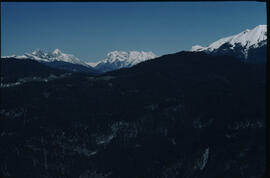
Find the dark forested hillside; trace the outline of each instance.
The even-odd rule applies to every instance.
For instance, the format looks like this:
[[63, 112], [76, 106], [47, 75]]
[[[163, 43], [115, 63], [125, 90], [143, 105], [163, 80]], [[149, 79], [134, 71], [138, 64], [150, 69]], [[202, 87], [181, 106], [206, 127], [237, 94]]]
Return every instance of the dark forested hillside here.
[[[262, 177], [265, 167], [265, 64], [245, 64], [232, 57], [226, 56], [212, 56], [199, 52], [181, 52], [164, 56], [138, 64], [131, 68], [117, 70], [98, 76], [74, 73], [65, 73], [50, 71], [42, 72], [42, 66], [36, 67], [30, 72], [25, 66], [11, 70], [4, 65], [1, 66], [1, 76], [4, 80], [8, 76], [15, 76], [14, 82], [18, 82], [20, 77], [36, 75], [42, 75], [43, 80], [34, 81], [29, 80], [13, 85], [1, 84], [0, 133], [0, 174], [4, 177], [20, 178], [41, 177], [91, 178], [98, 177], [123, 178], [159, 178], [168, 177], [199, 178], [222, 177], [230, 178], [235, 177], [241, 178]], [[55, 77], [45, 81], [48, 73], [54, 73]]]
[[66, 71], [60, 70], [59, 70], [48, 67], [45, 65], [33, 60], [22, 60], [13, 58], [5, 59], [1, 58], [1, 77], [5, 79], [16, 80], [20, 78], [27, 77], [47, 77], [51, 74], [57, 75], [62, 74]]
[[91, 75], [98, 75], [102, 73], [104, 73], [100, 71], [89, 66], [88, 67], [78, 64], [74, 64], [67, 62], [59, 61], [56, 61], [52, 62], [44, 62], [42, 63], [50, 67], [57, 69], [64, 70], [72, 72], [80, 72], [87, 73]]

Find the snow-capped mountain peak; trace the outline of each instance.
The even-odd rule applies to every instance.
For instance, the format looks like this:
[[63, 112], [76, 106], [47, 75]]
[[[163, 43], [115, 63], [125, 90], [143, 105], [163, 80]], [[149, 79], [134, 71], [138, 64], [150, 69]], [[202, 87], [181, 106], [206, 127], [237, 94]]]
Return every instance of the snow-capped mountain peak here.
[[32, 54], [32, 55], [41, 56], [45, 56], [43, 55], [47, 54], [40, 49], [37, 49], [33, 51]]
[[54, 55], [58, 55], [58, 56], [62, 54], [62, 53], [59, 49], [55, 49], [52, 53]]
[[213, 49], [220, 47], [223, 44], [227, 42], [228, 42], [232, 45], [235, 46], [235, 44], [240, 43], [243, 47], [245, 46], [248, 48], [253, 45], [257, 44], [261, 41], [266, 40], [266, 25], [260, 25], [251, 30], [248, 29], [236, 35], [231, 36], [226, 38], [223, 38], [213, 43], [209, 46], [212, 50]]
[[131, 51], [127, 52], [123, 51], [112, 51], [107, 54], [107, 58], [102, 61], [105, 62], [111, 62], [121, 61], [126, 63], [127, 64], [133, 64], [137, 63], [150, 59], [157, 57], [154, 53], [150, 52], [146, 52], [142, 51], [141, 52], [137, 51]]
[[107, 62], [113, 62], [118, 61], [116, 60], [122, 61], [126, 60], [128, 57], [128, 53], [123, 51], [111, 51], [113, 52], [109, 52], [107, 55], [107, 58], [104, 60]]
[[15, 58], [22, 59], [29, 59], [36, 60], [42, 62], [53, 62], [57, 61], [61, 62], [65, 62], [69, 63], [82, 65], [86, 67], [89, 67], [89, 65], [77, 58], [73, 55], [69, 54], [66, 54], [62, 52], [58, 49], [56, 49], [51, 52], [44, 52], [44, 51], [40, 49], [37, 49], [30, 53], [26, 53], [22, 56], [14, 56]]
[[132, 67], [132, 66], [144, 61], [158, 57], [153, 52], [135, 51], [131, 51], [127, 52], [123, 51], [112, 51], [107, 54], [107, 58], [97, 63], [95, 67], [100, 70], [104, 71], [108, 71], [118, 69], [125, 67]]
[[208, 46], [207, 47], [203, 47], [198, 45], [192, 46], [191, 50], [189, 51], [204, 51], [209, 53], [212, 52], [218, 51], [218, 49], [219, 49], [225, 45], [228, 45], [230, 50], [233, 50], [240, 47], [242, 48], [242, 52], [245, 58], [249, 57], [248, 56], [248, 50], [251, 48], [256, 48], [266, 44], [267, 35], [266, 37], [267, 29], [267, 25], [259, 25], [254, 28], [250, 30], [251, 29], [247, 29], [240, 33], [228, 37], [222, 38], [214, 42]]

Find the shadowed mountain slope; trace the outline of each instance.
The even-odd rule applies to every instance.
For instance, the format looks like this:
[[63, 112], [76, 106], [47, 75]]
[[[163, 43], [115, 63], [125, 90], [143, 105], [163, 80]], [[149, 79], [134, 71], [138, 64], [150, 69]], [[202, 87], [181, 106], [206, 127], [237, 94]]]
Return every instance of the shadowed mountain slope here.
[[180, 52], [167, 55], [140, 63], [130, 68], [109, 72], [101, 76], [77, 75], [73, 74], [45, 82], [29, 82], [18, 85], [1, 88], [0, 132], [1, 136], [0, 148], [1, 168], [0, 172], [4, 177], [8, 175], [15, 178], [34, 177], [86, 177], [133, 178], [140, 177], [144, 178], [171, 177], [201, 178], [218, 177], [230, 178], [235, 177], [243, 178], [260, 177], [264, 174], [265, 166], [265, 64], [250, 64], [242, 63], [234, 57], [224, 56], [212, 56], [202, 52]]

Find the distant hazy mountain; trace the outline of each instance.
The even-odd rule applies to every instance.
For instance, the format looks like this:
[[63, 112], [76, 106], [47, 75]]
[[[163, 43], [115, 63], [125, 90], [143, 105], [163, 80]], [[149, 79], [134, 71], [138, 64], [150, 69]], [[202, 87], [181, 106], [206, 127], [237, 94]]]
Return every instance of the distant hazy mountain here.
[[265, 62], [266, 60], [266, 51], [267, 35], [266, 37], [267, 30], [267, 26], [265, 25], [259, 25], [254, 28], [250, 30], [248, 29], [238, 34], [223, 38], [216, 41], [206, 47], [201, 47], [203, 46], [196, 45], [191, 48], [191, 51], [203, 51], [210, 54], [217, 55], [229, 55], [237, 57], [248, 62], [258, 63]]
[[62, 53], [59, 49], [55, 49], [54, 51], [47, 53], [39, 49], [38, 49], [30, 53], [25, 53], [24, 55], [20, 56], [13, 55], [11, 56], [5, 56], [1, 58], [6, 58], [25, 59], [30, 59], [38, 61], [50, 66], [51, 67], [78, 72], [82, 72], [99, 73], [99, 72], [90, 66], [73, 55], [69, 54]]
[[94, 67], [98, 70], [105, 72], [118, 69], [123, 68], [131, 67], [139, 63], [147, 60], [152, 59], [158, 57], [152, 52], [148, 52], [140, 51], [142, 52], [136, 51], [131, 51], [127, 52], [121, 51], [113, 51], [107, 54], [107, 58], [99, 62], [95, 63], [87, 63], [90, 65]]

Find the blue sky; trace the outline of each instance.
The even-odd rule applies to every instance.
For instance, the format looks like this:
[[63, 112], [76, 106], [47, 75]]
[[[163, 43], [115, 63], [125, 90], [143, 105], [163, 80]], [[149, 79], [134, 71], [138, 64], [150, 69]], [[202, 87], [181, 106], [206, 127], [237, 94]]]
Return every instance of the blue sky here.
[[58, 48], [64, 53], [73, 54], [82, 60], [94, 62], [105, 58], [108, 52], [116, 50], [121, 50], [125, 51], [136, 50], [151, 51], [158, 55], [172, 53], [184, 50], [188, 50], [195, 44], [206, 45], [220, 38], [238, 33], [246, 29], [250, 29], [260, 24], [266, 24], [266, 4], [262, 2], [110, 2], [83, 2], [79, 3], [71, 2], [31, 2], [25, 3], [11, 2], [1, 3], [1, 55], [10, 55], [14, 54], [21, 55], [25, 52], [30, 52], [38, 48], [48, 51]]

